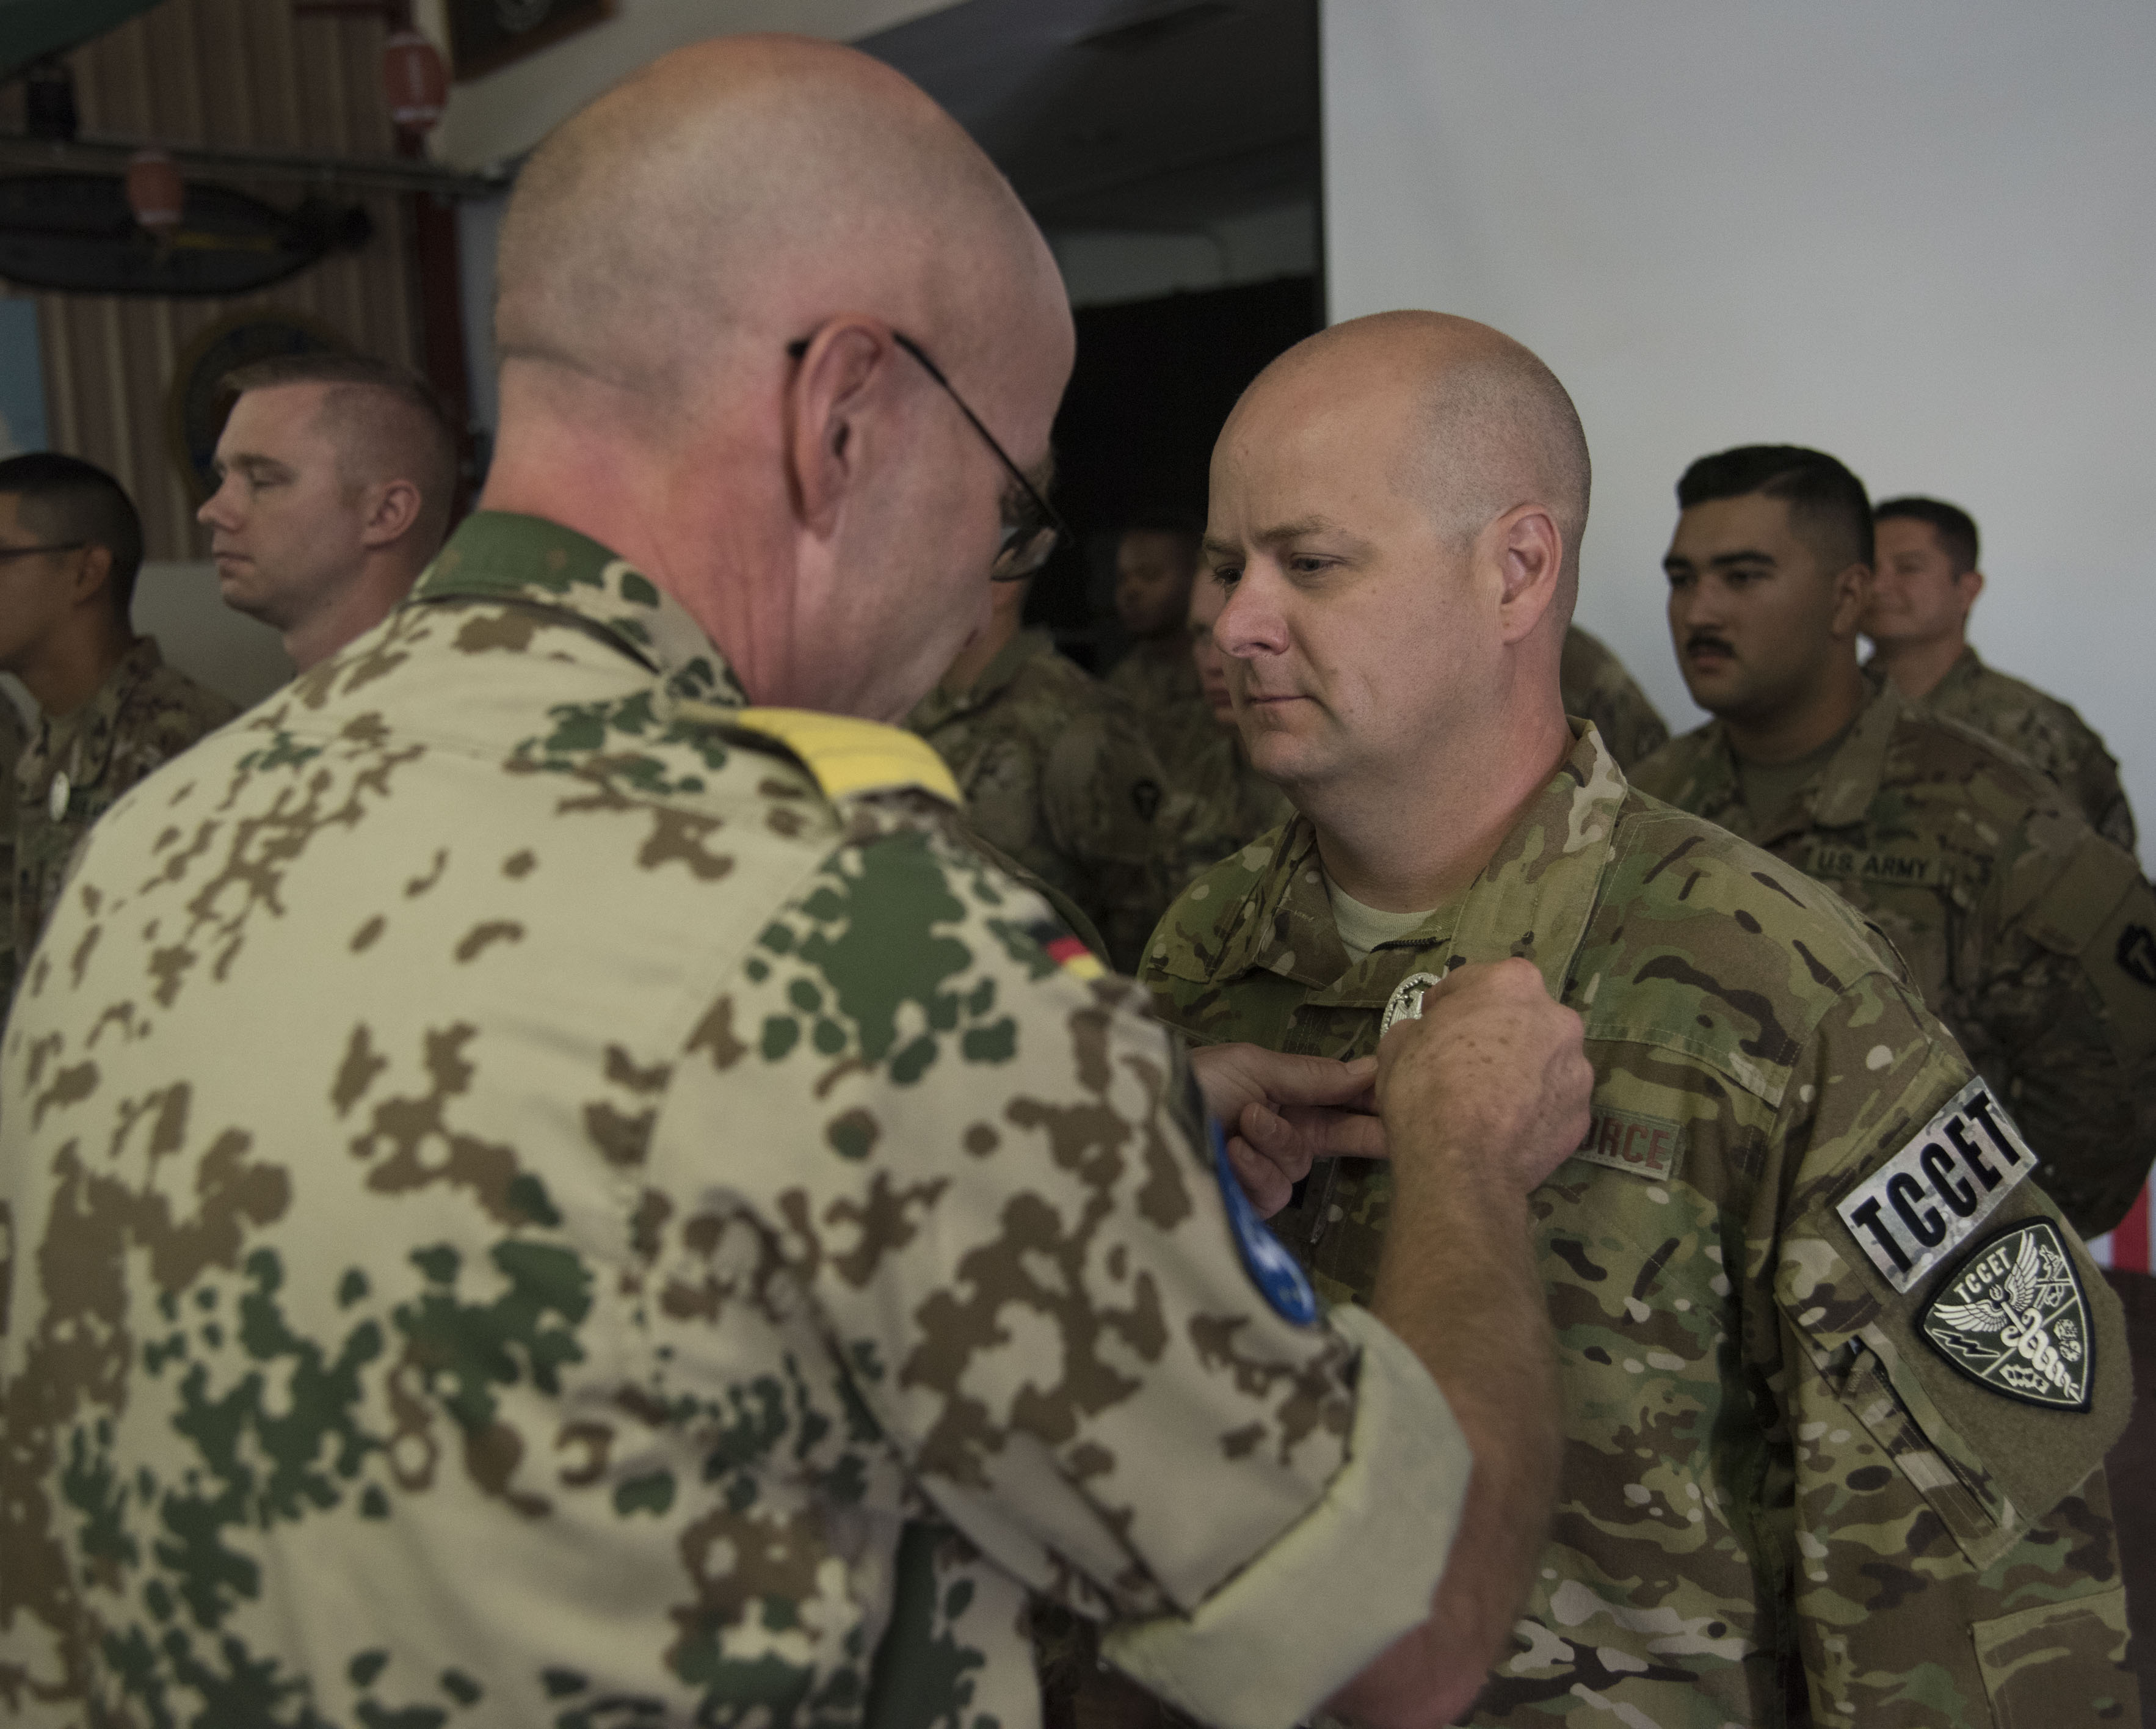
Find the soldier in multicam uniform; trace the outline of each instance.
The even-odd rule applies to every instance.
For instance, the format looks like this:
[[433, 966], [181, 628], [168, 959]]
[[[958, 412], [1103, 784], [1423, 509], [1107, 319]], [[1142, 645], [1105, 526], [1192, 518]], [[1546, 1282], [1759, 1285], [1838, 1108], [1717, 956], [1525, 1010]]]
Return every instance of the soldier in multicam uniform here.
[[237, 713], [236, 705], [163, 663], [156, 640], [134, 635], [128, 617], [143, 548], [139, 515], [119, 484], [103, 471], [71, 456], [41, 451], [0, 462], [0, 668], [20, 678], [42, 711], [13, 761], [10, 916], [0, 961], [0, 1005], [4, 1003], [59, 897], [71, 859], [90, 827], [135, 784]]
[[1020, 628], [1029, 574], [1022, 570], [995, 587], [991, 624], [964, 646], [935, 690], [915, 706], [906, 724], [936, 749], [957, 782], [971, 825], [983, 839], [1072, 900], [1097, 929], [1116, 966], [1131, 969], [1169, 898], [1162, 812], [1168, 780], [1128, 702], [1057, 651], [1046, 632]]
[[[1479, 326], [1427, 314], [1390, 314], [1342, 325], [1293, 349], [1250, 387], [1215, 446], [1208, 560], [1231, 596], [1217, 625], [1255, 759], [1296, 798], [1298, 819], [1199, 881], [1163, 920], [1142, 975], [1164, 1016], [1201, 1038], [1254, 1039], [1290, 1052], [1357, 1056], [1452, 965], [1522, 955], [1584, 1020], [1596, 1082], [1590, 1136], [1530, 1201], [1566, 1386], [1568, 1438], [1555, 1527], [1512, 1652], [1496, 1666], [1471, 1721], [1505, 1725], [2073, 1725], [2138, 1721], [2102, 1458], [2124, 1424], [2130, 1391], [2118, 1306], [2041, 1186], [2009, 1116], [1849, 909], [1793, 869], [1632, 789], [1595, 733], [1563, 723], [1558, 670], [1587, 502], [1586, 447], [1563, 390], [1528, 353]], [[1329, 1296], [1360, 1299], [1404, 1231], [1382, 1166], [1322, 1162], [1276, 1222]]]
[[1657, 710], [1616, 656], [1599, 640], [1575, 625], [1567, 630], [1560, 663], [1561, 694], [1565, 713], [1593, 722], [1619, 767], [1626, 770], [1666, 743], [1670, 734]]
[[1219, 584], [1204, 579], [1194, 585], [1188, 612], [1190, 655], [1204, 697], [1202, 714], [1186, 728], [1183, 742], [1165, 759], [1174, 763], [1180, 801], [1170, 821], [1178, 857], [1172, 873], [1178, 893], [1219, 862], [1291, 817], [1293, 808], [1281, 791], [1253, 769], [1236, 726], [1224, 657], [1214, 640], [1211, 628], [1226, 599]]
[[1983, 662], [1966, 639], [1968, 615], [1984, 587], [1977, 525], [1966, 512], [1942, 501], [1909, 496], [1887, 501], [1874, 507], [1876, 553], [1873, 582], [1860, 626], [1876, 649], [1869, 666], [1933, 713], [1974, 727], [2033, 763], [2076, 803], [2092, 827], [2130, 854], [2136, 849], [2136, 829], [2115, 763], [2099, 737], [2071, 706]]
[[1173, 512], [1141, 516], [1124, 530], [1117, 544], [1115, 603], [1118, 620], [1132, 645], [1108, 672], [1104, 682], [1130, 702], [1156, 751], [1165, 759], [1168, 748], [1207, 707], [1187, 646], [1184, 626], [1199, 558], [1202, 525]]
[[[1283, 1114], [1363, 1092], [1372, 1069], [1226, 1051], [1190, 1063], [1127, 982], [1096, 976], [1029, 894], [967, 845], [947, 777], [918, 740], [851, 716], [902, 713], [978, 620], [1001, 515], [1030, 538], [1017, 452], [1043, 453], [1072, 337], [1051, 255], [986, 158], [898, 75], [846, 49], [737, 37], [670, 55], [586, 111], [526, 162], [501, 233], [501, 430], [486, 497], [403, 610], [146, 785], [95, 833], [8, 1028], [0, 1087], [0, 1694], [12, 1721], [456, 1726], [1034, 1724], [1039, 1706], [1022, 1624], [1030, 1595], [1108, 1619], [1111, 1657], [1223, 1729], [1282, 1729], [1328, 1696], [1375, 1724], [1424, 1729], [1467, 1698], [1525, 1579], [1554, 1467], [1554, 1384], [1522, 1230], [1526, 1195], [1586, 1123], [1578, 1027], [1520, 966], [1482, 969], [1386, 1049], [1375, 1078], [1382, 1118]], [[1389, 1263], [1378, 1314], [1324, 1315], [1224, 1168], [1294, 1158], [1318, 1136], [1394, 1157], [1402, 1207], [1444, 1245], [1434, 1263]], [[1240, 1139], [1202, 1119], [1192, 1075]]]
[[2084, 1237], [2108, 1232], [2124, 1216], [2156, 1153], [2156, 901], [2133, 859], [2095, 832], [2060, 792], [2027, 764], [1972, 729], [1928, 716], [1857, 666], [1856, 638], [1872, 553], [1872, 521], [1860, 481], [1831, 457], [1794, 447], [1758, 445], [1700, 459], [1679, 483], [1681, 514], [1667, 558], [1671, 625], [1680, 664], [1695, 700], [1717, 717], [1635, 769], [1635, 785], [1747, 839], [1837, 891], [1892, 939], [1929, 1006], [2019, 1121], [2043, 1160], [2040, 1179]]

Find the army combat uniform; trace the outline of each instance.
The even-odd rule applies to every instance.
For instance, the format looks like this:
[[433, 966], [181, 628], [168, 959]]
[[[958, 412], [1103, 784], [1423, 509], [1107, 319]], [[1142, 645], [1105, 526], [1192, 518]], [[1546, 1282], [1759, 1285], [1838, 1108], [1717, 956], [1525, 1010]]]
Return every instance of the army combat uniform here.
[[1628, 769], [1669, 741], [1669, 730], [1652, 703], [1615, 655], [1597, 638], [1575, 625], [1568, 627], [1561, 653], [1560, 683], [1565, 713], [1593, 721], [1620, 769]]
[[1984, 665], [1972, 647], [1967, 647], [1921, 705], [1933, 713], [1969, 725], [2034, 763], [2072, 800], [2094, 829], [2125, 851], [2133, 853], [2137, 845], [2136, 826], [2114, 762], [2101, 738], [2071, 706], [2015, 677]]
[[1180, 745], [1163, 759], [1173, 765], [1178, 803], [1167, 825], [1174, 854], [1169, 873], [1178, 892], [1214, 865], [1293, 816], [1293, 806], [1276, 785], [1257, 773], [1243, 749], [1236, 728], [1219, 724], [1208, 706], [1203, 715], [1184, 728]]
[[1427, 1611], [1470, 1463], [1442, 1394], [1402, 1344], [1365, 1315], [1323, 1317], [1206, 1147], [1181, 1046], [964, 841], [947, 774], [909, 734], [825, 715], [753, 709], [689, 615], [598, 545], [533, 517], [470, 518], [398, 614], [131, 794], [98, 830], [24, 983], [0, 1067], [0, 1696], [11, 1722], [613, 1729], [640, 1724], [1033, 1729], [1040, 1709], [1024, 1622], [1029, 1593], [1109, 1621], [1108, 1656], [1190, 1713], [1232, 1729], [1284, 1729]]
[[137, 639], [90, 699], [64, 718], [41, 717], [23, 745], [15, 766], [12, 923], [4, 985], [12, 991], [18, 965], [29, 956], [61, 891], [69, 862], [87, 831], [130, 787], [239, 713], [234, 704], [164, 663], [154, 638]]
[[968, 821], [982, 837], [1073, 899], [1098, 928], [1117, 967], [1130, 970], [1168, 898], [1158, 817], [1167, 790], [1163, 773], [1127, 703], [1055, 650], [1045, 632], [1019, 631], [963, 692], [936, 691], [922, 700], [906, 723], [942, 757], [962, 790]]
[[1157, 746], [1162, 726], [1178, 727], [1194, 708], [1208, 707], [1186, 636], [1180, 629], [1168, 636], [1137, 641], [1109, 671], [1103, 682], [1129, 702]]
[[2095, 834], [2054, 787], [1971, 729], [1928, 718], [1882, 681], [1828, 763], [1776, 812], [1753, 812], [1745, 803], [1736, 760], [1718, 721], [1683, 736], [1634, 773], [1640, 788], [1730, 830], [1835, 889], [1886, 933], [1905, 959], [1924, 998], [2011, 1109], [2044, 1161], [2041, 1179], [2078, 1231], [2092, 1238], [2118, 1224], [2156, 1155], [2156, 904], [2133, 860]]
[[[2102, 1459], [2128, 1416], [2129, 1371], [2118, 1303], [2044, 1193], [2007, 1115], [1845, 906], [1776, 861], [1630, 789], [1594, 733], [1583, 729], [1569, 757], [1465, 895], [1358, 962], [1342, 943], [1309, 822], [1301, 818], [1199, 880], [1163, 921], [1142, 974], [1163, 1016], [1199, 1037], [1345, 1057], [1373, 1050], [1386, 1013], [1455, 963], [1525, 955], [1582, 1020], [1595, 1081], [1587, 1142], [1529, 1198], [1564, 1389], [1568, 1431], [1553, 1526], [1512, 1653], [1496, 1665], [1471, 1721], [1484, 1724], [1713, 1729], [1738, 1726], [2061, 1726], [2138, 1721]], [[1332, 1298], [1368, 1298], [1390, 1205], [1382, 1164], [1322, 1162], [1276, 1226]]]

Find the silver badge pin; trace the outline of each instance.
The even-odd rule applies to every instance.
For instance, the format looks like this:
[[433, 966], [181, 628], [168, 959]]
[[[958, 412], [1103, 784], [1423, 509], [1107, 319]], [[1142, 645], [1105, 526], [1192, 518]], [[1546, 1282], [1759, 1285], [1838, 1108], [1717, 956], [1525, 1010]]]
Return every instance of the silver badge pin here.
[[1424, 994], [1441, 981], [1438, 975], [1425, 971], [1411, 974], [1399, 985], [1391, 995], [1381, 1019], [1380, 1038], [1400, 1019], [1418, 1019], [1421, 1017]]
[[64, 770], [56, 773], [50, 785], [48, 804], [50, 818], [56, 822], [64, 820], [67, 812], [72, 792], [71, 782]]

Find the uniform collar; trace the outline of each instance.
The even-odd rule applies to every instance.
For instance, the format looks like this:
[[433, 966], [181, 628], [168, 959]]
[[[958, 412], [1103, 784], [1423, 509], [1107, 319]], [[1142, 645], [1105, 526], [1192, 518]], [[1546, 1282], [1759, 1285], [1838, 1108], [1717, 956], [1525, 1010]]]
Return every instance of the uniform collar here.
[[684, 700], [742, 706], [747, 699], [723, 656], [685, 608], [628, 563], [582, 533], [539, 517], [501, 512], [480, 512], [465, 519], [415, 585], [410, 605], [472, 598], [526, 605], [570, 614], [615, 647], [664, 677], [669, 694]]
[[1961, 691], [1976, 684], [1985, 669], [1983, 663], [1973, 646], [1966, 645], [1926, 699], [1933, 702], [1942, 696]]
[[87, 702], [64, 716], [43, 718], [33, 737], [34, 759], [44, 767], [64, 767], [73, 786], [89, 787], [98, 784], [108, 767], [117, 732], [120, 713], [136, 691], [163, 666], [162, 655], [155, 638], [146, 636], [136, 638]]
[[1222, 984], [1255, 971], [1273, 971], [1315, 991], [1312, 1004], [1382, 1002], [1409, 965], [1441, 974], [1453, 965], [1522, 956], [1536, 964], [1553, 996], [1561, 992], [1598, 898], [1628, 784], [1593, 728], [1579, 724], [1566, 760], [1521, 816], [1464, 896], [1433, 913], [1419, 931], [1379, 947], [1366, 961], [1352, 965], [1334, 922], [1312, 823], [1299, 816], [1284, 831], [1270, 860], [1238, 905], [1224, 909], [1221, 924], [1229, 933], [1204, 978]]
[[1026, 663], [1037, 656], [1055, 651], [1053, 638], [1040, 630], [1022, 630], [1004, 646], [969, 687], [956, 693], [945, 692], [940, 687], [926, 696], [909, 719], [908, 725], [925, 732], [957, 717], [989, 706], [1014, 682]]
[[1812, 826], [1838, 827], [1861, 822], [1877, 795], [1884, 775], [1888, 749], [1897, 728], [1907, 710], [1907, 702], [1887, 679], [1866, 674], [1873, 692], [1807, 800]]
[[1861, 821], [1879, 790], [1892, 736], [1909, 706], [1893, 685], [1868, 666], [1863, 670], [1871, 693], [1836, 752], [1816, 779], [1790, 805], [1790, 820], [1767, 828], [1744, 802], [1736, 759], [1723, 722], [1714, 720], [1703, 728], [1705, 747], [1684, 791], [1685, 808], [1766, 849], [1787, 836], [1814, 828], [1844, 826]]

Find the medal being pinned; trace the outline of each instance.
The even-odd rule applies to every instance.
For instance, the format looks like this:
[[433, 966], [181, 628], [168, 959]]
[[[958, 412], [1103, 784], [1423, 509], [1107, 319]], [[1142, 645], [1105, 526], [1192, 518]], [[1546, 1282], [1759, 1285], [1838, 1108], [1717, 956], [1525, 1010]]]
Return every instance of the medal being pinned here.
[[1398, 1019], [1420, 1019], [1424, 993], [1440, 981], [1438, 974], [1421, 970], [1409, 975], [1392, 992], [1381, 1018], [1379, 1037], [1381, 1040]]

